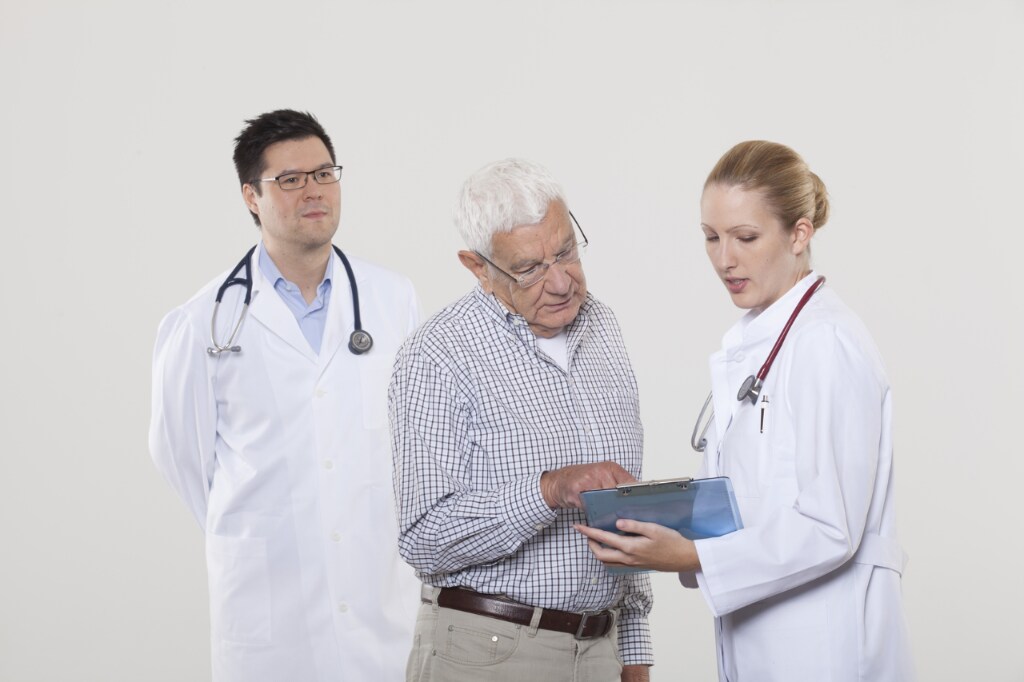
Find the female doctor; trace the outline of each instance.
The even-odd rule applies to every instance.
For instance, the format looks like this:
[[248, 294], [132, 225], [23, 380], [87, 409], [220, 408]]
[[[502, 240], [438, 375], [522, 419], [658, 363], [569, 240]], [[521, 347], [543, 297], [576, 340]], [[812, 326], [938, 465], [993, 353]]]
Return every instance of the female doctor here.
[[[748, 311], [723, 337], [723, 347], [710, 360], [714, 414], [707, 436], [700, 476], [731, 478], [745, 528], [724, 536], [691, 542], [672, 529], [653, 524], [620, 519], [618, 529], [636, 536], [623, 536], [581, 526], [595, 555], [605, 563], [679, 572], [684, 585], [699, 587], [715, 617], [719, 678], [730, 682], [763, 681], [910, 680], [914, 675], [902, 606], [901, 577], [905, 556], [896, 539], [890, 387], [876, 346], [863, 324], [829, 287], [821, 287], [810, 263], [810, 241], [829, 216], [825, 186], [792, 149], [776, 143], [752, 141], [736, 145], [721, 158], [706, 180], [701, 203], [701, 223], [711, 264], [737, 307]], [[736, 395], [748, 377], [756, 376], [805, 294], [808, 302], [797, 314], [757, 395]]]

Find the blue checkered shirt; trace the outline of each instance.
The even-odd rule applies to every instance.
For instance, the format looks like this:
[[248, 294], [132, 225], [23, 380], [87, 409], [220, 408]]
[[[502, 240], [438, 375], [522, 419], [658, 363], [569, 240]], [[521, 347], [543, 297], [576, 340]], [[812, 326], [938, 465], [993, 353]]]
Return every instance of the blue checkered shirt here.
[[647, 615], [653, 602], [649, 578], [644, 573], [613, 577], [590, 553], [585, 538], [571, 527], [586, 520], [580, 510], [548, 508], [539, 490], [541, 472], [570, 465], [614, 460], [640, 479], [643, 441], [636, 382], [613, 312], [589, 294], [567, 332], [569, 367], [568, 373], [540, 351], [524, 317], [513, 313], [479, 287], [431, 318], [409, 338], [398, 353], [389, 393], [400, 552], [426, 584], [441, 587], [466, 586], [483, 593], [502, 594], [525, 604], [574, 612], [619, 608], [619, 648], [625, 665], [653, 663]]

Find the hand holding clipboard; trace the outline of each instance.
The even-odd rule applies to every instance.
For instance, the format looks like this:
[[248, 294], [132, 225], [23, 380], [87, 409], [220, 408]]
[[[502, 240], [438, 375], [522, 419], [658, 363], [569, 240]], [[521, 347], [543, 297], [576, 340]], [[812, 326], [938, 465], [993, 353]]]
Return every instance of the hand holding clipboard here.
[[[705, 479], [685, 478], [621, 484], [617, 487], [583, 492], [581, 498], [589, 527], [623, 535], [615, 524], [620, 518], [656, 524], [674, 530], [690, 541], [727, 534], [743, 527], [732, 486], [727, 477]], [[624, 566], [608, 566], [611, 573], [629, 573], [647, 569]], [[591, 536], [581, 528], [585, 535]]]

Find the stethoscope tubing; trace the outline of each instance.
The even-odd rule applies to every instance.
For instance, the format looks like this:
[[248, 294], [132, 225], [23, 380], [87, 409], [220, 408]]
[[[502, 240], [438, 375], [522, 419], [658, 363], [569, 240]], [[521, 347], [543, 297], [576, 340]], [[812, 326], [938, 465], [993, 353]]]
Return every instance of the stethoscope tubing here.
[[[795, 320], [813, 295], [822, 287], [826, 280], [825, 276], [819, 276], [803, 295], [789, 317], [765, 361], [757, 373], [748, 377], [740, 388], [737, 398], [740, 402], [748, 399], [755, 403], [765, 380]], [[691, 436], [691, 447], [698, 452], [704, 452], [707, 442], [705, 436], [715, 416], [713, 406], [709, 417], [701, 430], [701, 424], [713, 397], [713, 392], [710, 392], [700, 411]]]
[[[212, 346], [207, 348], [208, 355], [216, 357], [225, 352], [241, 353], [241, 347], [233, 344], [247, 314], [251, 300], [253, 284], [252, 267], [252, 257], [258, 246], [254, 245], [239, 262], [218, 289], [211, 318], [211, 336]], [[358, 289], [353, 269], [345, 254], [337, 246], [332, 244], [333, 249], [342, 262], [350, 285], [354, 314], [354, 330], [350, 336], [348, 347], [352, 353], [358, 355], [367, 352], [373, 346], [373, 340], [369, 333], [362, 329]], [[245, 291], [243, 306], [238, 320], [226, 343], [222, 345], [216, 342], [216, 322], [219, 309], [224, 293], [233, 285], [242, 285]], [[244, 276], [238, 275], [244, 269]]]

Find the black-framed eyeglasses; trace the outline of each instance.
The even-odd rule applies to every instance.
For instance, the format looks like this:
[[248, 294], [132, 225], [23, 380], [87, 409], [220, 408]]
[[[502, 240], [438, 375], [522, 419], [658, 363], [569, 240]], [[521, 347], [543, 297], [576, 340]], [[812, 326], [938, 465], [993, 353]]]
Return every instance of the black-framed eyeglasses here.
[[267, 182], [276, 181], [283, 190], [296, 190], [305, 187], [310, 176], [314, 178], [315, 182], [322, 185], [333, 184], [339, 182], [342, 174], [342, 165], [320, 168], [306, 172], [292, 172], [269, 178], [259, 178], [258, 182]]
[[555, 256], [551, 263], [542, 262], [532, 266], [527, 270], [517, 275], [511, 274], [498, 266], [478, 251], [474, 253], [490, 265], [523, 288], [531, 287], [544, 279], [551, 266], [556, 264], [566, 266], [579, 262], [589, 242], [586, 236], [575, 217], [570, 210], [569, 214], [575, 227], [579, 231], [582, 241], [575, 241], [572, 245]]

